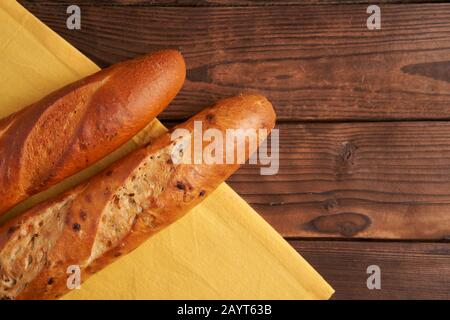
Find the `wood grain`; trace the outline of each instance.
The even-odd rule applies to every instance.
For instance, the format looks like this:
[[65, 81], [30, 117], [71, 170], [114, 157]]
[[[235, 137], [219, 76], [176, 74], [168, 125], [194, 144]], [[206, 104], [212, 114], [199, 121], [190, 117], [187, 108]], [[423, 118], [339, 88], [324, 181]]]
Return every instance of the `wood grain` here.
[[[332, 285], [336, 292], [332, 299], [450, 299], [450, 243], [391, 243], [332, 241], [289, 241], [292, 246]], [[378, 265], [381, 270], [381, 290], [371, 290], [367, 289], [366, 281], [369, 276], [366, 272], [369, 265]]]
[[428, 122], [332, 123], [285, 123], [278, 126], [280, 137], [280, 169], [277, 175], [261, 176], [258, 166], [246, 165], [229, 179], [230, 185], [285, 237], [342, 237], [392, 239], [450, 239], [450, 122]]
[[[77, 4], [99, 5], [97, 4], [115, 6], [121, 5], [156, 6], [175, 6], [179, 7], [188, 6], [196, 7], [201, 6], [261, 6], [300, 5], [323, 4], [391, 4], [403, 3], [407, 4], [414, 3], [435, 3], [444, 2], [441, 0], [383, 0], [379, 1], [363, 0], [76, 0]], [[48, 5], [63, 4], [71, 5], [74, 4], [74, 0], [19, 0], [23, 3], [36, 3]]]
[[189, 69], [185, 87], [170, 108], [162, 115], [162, 119], [175, 119], [186, 118], [194, 112], [220, 98], [244, 91], [260, 91], [274, 101], [280, 121], [312, 121], [420, 119], [450, 119], [450, 4], [382, 5], [382, 31], [368, 31], [366, 25], [366, 5], [341, 5], [245, 7], [175, 7], [82, 5], [82, 30], [70, 30], [66, 28], [66, 5], [48, 5], [37, 3], [23, 2], [31, 12], [100, 65], [105, 66], [153, 50], [167, 47], [180, 49], [186, 58]]

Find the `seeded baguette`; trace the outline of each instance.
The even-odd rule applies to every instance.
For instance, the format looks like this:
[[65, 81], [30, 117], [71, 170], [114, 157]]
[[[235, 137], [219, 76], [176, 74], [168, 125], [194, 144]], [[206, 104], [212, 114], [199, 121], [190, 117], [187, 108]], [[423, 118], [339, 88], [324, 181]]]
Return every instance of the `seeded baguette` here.
[[[0, 297], [7, 299], [55, 299], [67, 292], [67, 267], [73, 265], [80, 265], [82, 281], [119, 257], [133, 250], [152, 235], [174, 222], [199, 203], [238, 168], [240, 164], [194, 164], [173, 162], [172, 153], [187, 154], [186, 136], [173, 140], [169, 132], [111, 166], [103, 172], [59, 197], [41, 204], [9, 222], [0, 229]], [[195, 121], [201, 121], [204, 129], [215, 128], [225, 135], [226, 129], [265, 129], [269, 132], [274, 126], [275, 114], [271, 104], [264, 97], [257, 95], [242, 95], [220, 101], [215, 105], [206, 109], [174, 129], [183, 128], [192, 132]], [[246, 139], [246, 158], [257, 149]]]
[[1, 197], [0, 208], [0, 215], [18, 203], [34, 194], [44, 190], [81, 170], [112, 152], [136, 134], [164, 109], [180, 90], [185, 78], [185, 65], [181, 54], [172, 50], [165, 50], [120, 63], [67, 86], [20, 111], [0, 120], [0, 193]]

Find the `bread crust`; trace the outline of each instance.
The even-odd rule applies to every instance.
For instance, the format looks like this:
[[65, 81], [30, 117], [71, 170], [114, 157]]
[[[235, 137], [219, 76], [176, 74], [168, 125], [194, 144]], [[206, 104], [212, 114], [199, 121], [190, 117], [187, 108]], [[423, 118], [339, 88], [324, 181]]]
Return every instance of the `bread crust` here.
[[[22, 230], [27, 230], [27, 224], [37, 220], [45, 210], [72, 197], [73, 199], [63, 214], [64, 225], [57, 235], [56, 243], [45, 252], [45, 261], [31, 281], [16, 295], [8, 298], [25, 299], [56, 299], [68, 291], [66, 284], [68, 276], [67, 267], [71, 265], [81, 266], [83, 281], [121, 256], [130, 252], [151, 236], [180, 218], [193, 207], [199, 203], [233, 173], [240, 164], [207, 164], [173, 163], [171, 155], [180, 143], [178, 140], [172, 141], [171, 134], [175, 129], [182, 128], [192, 132], [195, 121], [201, 121], [204, 129], [214, 128], [224, 133], [226, 129], [265, 129], [269, 131], [274, 127], [275, 114], [271, 104], [261, 95], [243, 95], [220, 101], [215, 105], [206, 109], [166, 134], [152, 141], [149, 145], [134, 152], [111, 166], [85, 183], [57, 198], [46, 202], [34, 208], [0, 228], [0, 279], [6, 277], [10, 257], [4, 256], [4, 248]], [[123, 224], [124, 229], [119, 231], [120, 237], [113, 241], [115, 231], [104, 221], [109, 217], [119, 225], [118, 214], [129, 213], [130, 222]], [[102, 235], [110, 236], [111, 247], [106, 249], [101, 246], [105, 243]], [[132, 188], [139, 188], [144, 186], [140, 194], [122, 193]], [[245, 148], [251, 152], [256, 151], [247, 141]], [[117, 203], [119, 211], [111, 211]], [[143, 185], [134, 181], [145, 181]], [[117, 198], [123, 194], [125, 198]]]
[[2, 199], [0, 206], [0, 215], [29, 196], [44, 190], [96, 162], [116, 149], [141, 130], [167, 106], [181, 88], [185, 78], [185, 63], [180, 53], [173, 50], [164, 50], [119, 63], [58, 90], [39, 101], [0, 121], [0, 192]]

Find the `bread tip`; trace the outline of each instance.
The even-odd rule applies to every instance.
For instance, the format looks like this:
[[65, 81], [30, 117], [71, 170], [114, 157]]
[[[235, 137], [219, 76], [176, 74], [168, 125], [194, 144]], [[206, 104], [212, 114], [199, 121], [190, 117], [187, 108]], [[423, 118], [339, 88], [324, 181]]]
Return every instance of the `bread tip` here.
[[238, 96], [243, 99], [247, 100], [251, 100], [254, 101], [255, 105], [257, 105], [257, 112], [261, 114], [261, 115], [264, 114], [269, 123], [268, 124], [269, 128], [271, 129], [275, 126], [276, 118], [276, 113], [274, 108], [272, 104], [267, 97], [262, 94], [258, 93], [240, 93]]
[[158, 51], [157, 51], [153, 54], [157, 54], [162, 56], [167, 59], [181, 61], [184, 65], [185, 63], [184, 58], [182, 54], [179, 50], [173, 49], [163, 49]]

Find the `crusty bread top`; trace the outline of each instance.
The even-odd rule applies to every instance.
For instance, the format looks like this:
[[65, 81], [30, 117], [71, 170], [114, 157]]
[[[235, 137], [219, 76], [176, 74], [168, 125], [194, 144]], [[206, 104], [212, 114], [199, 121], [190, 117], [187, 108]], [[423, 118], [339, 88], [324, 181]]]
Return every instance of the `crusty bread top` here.
[[27, 197], [41, 191], [81, 170], [112, 152], [143, 128], [166, 107], [179, 91], [185, 79], [185, 63], [180, 53], [173, 50], [165, 50], [120, 63], [65, 87], [51, 94], [40, 101], [0, 121], [0, 192], [2, 199], [0, 206], [0, 214]]

